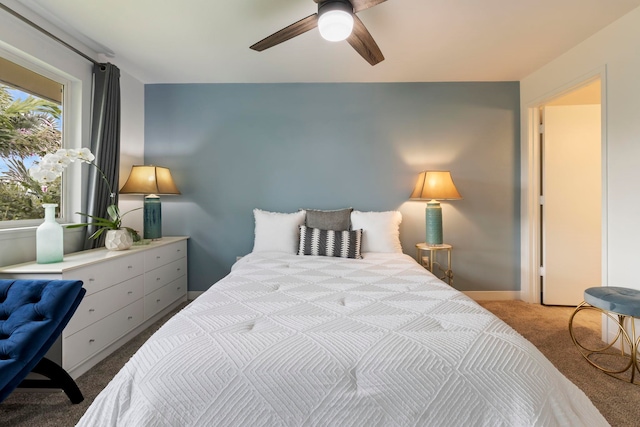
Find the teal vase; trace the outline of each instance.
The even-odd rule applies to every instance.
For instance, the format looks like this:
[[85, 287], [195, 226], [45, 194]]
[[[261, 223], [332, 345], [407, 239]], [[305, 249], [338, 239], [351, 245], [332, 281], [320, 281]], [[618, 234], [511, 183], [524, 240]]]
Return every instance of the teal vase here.
[[43, 204], [45, 211], [45, 215], [44, 222], [36, 229], [36, 263], [43, 264], [54, 263], [63, 261], [63, 228], [55, 219], [55, 208], [59, 205], [55, 204]]

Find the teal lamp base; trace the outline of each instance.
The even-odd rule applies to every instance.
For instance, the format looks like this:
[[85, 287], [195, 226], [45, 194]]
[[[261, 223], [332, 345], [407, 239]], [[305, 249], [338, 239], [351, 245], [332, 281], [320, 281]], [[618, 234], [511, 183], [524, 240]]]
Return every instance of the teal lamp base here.
[[430, 200], [427, 204], [425, 212], [426, 222], [426, 243], [430, 245], [443, 245], [442, 213], [442, 210], [439, 202], [435, 200]]
[[161, 211], [161, 205], [159, 196], [155, 195], [149, 195], [144, 198], [143, 213], [143, 239], [160, 239], [162, 236]]

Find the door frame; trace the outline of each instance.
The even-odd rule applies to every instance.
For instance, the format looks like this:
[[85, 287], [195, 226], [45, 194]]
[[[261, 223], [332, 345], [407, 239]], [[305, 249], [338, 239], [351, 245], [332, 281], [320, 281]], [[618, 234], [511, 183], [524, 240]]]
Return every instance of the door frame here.
[[527, 302], [541, 304], [540, 270], [541, 256], [541, 221], [539, 205], [539, 198], [541, 186], [541, 172], [540, 135], [539, 129], [540, 115], [539, 110], [541, 106], [553, 100], [599, 79], [601, 83], [601, 172], [602, 194], [601, 198], [602, 218], [602, 248], [601, 259], [602, 275], [601, 280], [602, 286], [607, 286], [608, 272], [607, 268], [608, 242], [607, 196], [608, 192], [607, 181], [607, 112], [606, 65], [597, 69], [558, 88], [526, 105], [526, 133], [521, 142], [521, 276], [520, 299]]

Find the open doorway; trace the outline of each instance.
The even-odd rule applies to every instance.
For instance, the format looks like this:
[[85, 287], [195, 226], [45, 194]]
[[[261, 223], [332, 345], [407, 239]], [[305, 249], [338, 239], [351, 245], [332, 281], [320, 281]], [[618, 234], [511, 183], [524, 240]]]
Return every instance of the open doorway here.
[[597, 78], [569, 92], [545, 102], [540, 108], [540, 226], [540, 298], [541, 304], [575, 306], [583, 300], [583, 293], [586, 288], [601, 285], [602, 269], [602, 177], [601, 80]]
[[[606, 286], [607, 270], [607, 175], [606, 168], [607, 162], [606, 137], [607, 133], [606, 70], [603, 66], [589, 75], [560, 87], [526, 106], [527, 110], [523, 126], [522, 198], [521, 261], [521, 283], [520, 296], [522, 300], [532, 303], [543, 303], [543, 290], [544, 280], [548, 272], [545, 263], [545, 256], [548, 264], [549, 259], [545, 251], [545, 238], [549, 237], [543, 228], [543, 220], [545, 199], [543, 184], [543, 166], [544, 130], [542, 126], [544, 106], [558, 106], [564, 103], [578, 105], [594, 105], [599, 97], [601, 126], [600, 139], [600, 179], [601, 193], [599, 197], [601, 217], [600, 252], [600, 261], [601, 275], [593, 278], [593, 285]], [[580, 206], [585, 199], [598, 199], [598, 195], [588, 194], [572, 204]], [[567, 265], [560, 263], [561, 267], [568, 271]], [[553, 180], [547, 180], [546, 184], [553, 184]], [[589, 93], [591, 98], [582, 98]]]

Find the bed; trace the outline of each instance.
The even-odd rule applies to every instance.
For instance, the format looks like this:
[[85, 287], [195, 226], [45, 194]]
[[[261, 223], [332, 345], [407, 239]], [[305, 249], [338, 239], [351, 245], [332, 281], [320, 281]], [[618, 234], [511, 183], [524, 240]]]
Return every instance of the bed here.
[[363, 252], [360, 259], [312, 255], [303, 256], [279, 251], [255, 251], [237, 262], [228, 275], [175, 315], [147, 341], [98, 396], [77, 425], [82, 426], [432, 426], [471, 425], [496, 426], [608, 425], [605, 420], [584, 394], [566, 378], [528, 341], [472, 300], [436, 278], [406, 254]]

